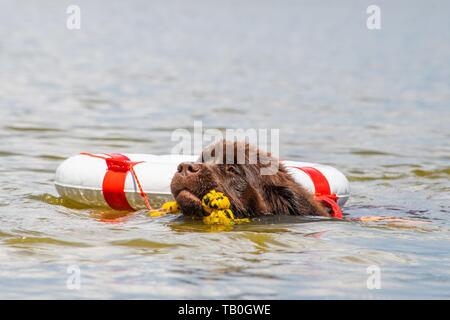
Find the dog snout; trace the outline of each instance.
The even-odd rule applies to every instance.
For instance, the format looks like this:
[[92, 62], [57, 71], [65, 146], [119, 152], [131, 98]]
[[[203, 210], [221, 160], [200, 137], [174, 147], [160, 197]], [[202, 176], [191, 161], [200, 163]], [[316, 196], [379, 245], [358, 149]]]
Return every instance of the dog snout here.
[[185, 176], [191, 175], [199, 172], [201, 168], [201, 164], [197, 163], [189, 162], [183, 162], [178, 165], [177, 172], [182, 175]]

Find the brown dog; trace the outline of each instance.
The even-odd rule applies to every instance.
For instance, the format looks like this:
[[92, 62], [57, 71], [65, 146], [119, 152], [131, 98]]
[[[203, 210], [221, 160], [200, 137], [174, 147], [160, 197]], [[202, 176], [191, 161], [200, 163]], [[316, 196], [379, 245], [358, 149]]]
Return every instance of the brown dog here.
[[[266, 215], [310, 215], [329, 216], [326, 210], [314, 200], [311, 194], [298, 184], [294, 180], [277, 158], [272, 157], [270, 153], [262, 151], [247, 143], [222, 141], [205, 148], [197, 162], [185, 162], [180, 164], [171, 182], [171, 191], [183, 214], [191, 216], [202, 216], [207, 214], [202, 210], [201, 198], [212, 189], [222, 192], [229, 197], [234, 215], [239, 218]], [[278, 170], [270, 175], [262, 175], [260, 170], [273, 163], [277, 164]]]

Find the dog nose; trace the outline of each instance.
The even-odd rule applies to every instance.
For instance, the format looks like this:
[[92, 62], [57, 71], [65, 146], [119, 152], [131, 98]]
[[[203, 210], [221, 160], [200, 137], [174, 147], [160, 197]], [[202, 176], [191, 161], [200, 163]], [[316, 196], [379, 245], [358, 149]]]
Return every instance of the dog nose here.
[[177, 172], [183, 175], [187, 175], [197, 173], [200, 169], [201, 164], [197, 163], [187, 162], [183, 162], [178, 165]]

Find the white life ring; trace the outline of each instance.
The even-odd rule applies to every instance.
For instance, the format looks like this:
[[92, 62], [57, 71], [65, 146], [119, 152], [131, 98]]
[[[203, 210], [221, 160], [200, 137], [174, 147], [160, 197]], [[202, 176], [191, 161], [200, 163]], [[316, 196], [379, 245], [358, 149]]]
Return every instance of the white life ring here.
[[[134, 154], [81, 154], [69, 158], [59, 165], [56, 171], [55, 184], [57, 191], [62, 198], [93, 207], [108, 207], [118, 210], [133, 210], [144, 209], [146, 205], [139, 186], [146, 195], [151, 206], [157, 208], [166, 201], [173, 200], [170, 190], [170, 183], [179, 163], [186, 161], [195, 161], [198, 156]], [[291, 161], [282, 161], [295, 180], [301, 185], [314, 194], [321, 196], [332, 196], [339, 206], [343, 206], [348, 199], [350, 193], [348, 180], [340, 171], [330, 166], [312, 163]], [[130, 169], [130, 165], [133, 169], [134, 173]]]

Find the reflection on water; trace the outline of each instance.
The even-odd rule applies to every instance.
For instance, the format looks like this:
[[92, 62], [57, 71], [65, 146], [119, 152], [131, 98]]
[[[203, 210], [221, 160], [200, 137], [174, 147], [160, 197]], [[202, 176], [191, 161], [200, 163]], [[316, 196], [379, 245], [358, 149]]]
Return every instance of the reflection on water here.
[[[390, 298], [450, 298], [449, 244], [450, 186], [449, 108], [450, 54], [448, 3], [441, 0], [436, 7], [420, 1], [379, 1], [384, 18], [381, 31], [368, 31], [364, 26], [365, 9], [360, 2], [332, 3], [256, 1], [213, 3], [204, 0], [171, 2], [135, 0], [127, 3], [78, 0], [83, 16], [82, 29], [74, 33], [65, 28], [64, 3], [48, 1], [37, 4], [6, 0], [0, 12], [0, 263], [0, 298]], [[344, 212], [349, 219], [371, 216], [388, 216], [403, 219], [359, 222], [314, 218], [280, 217], [254, 219], [251, 223], [225, 227], [210, 226], [175, 215], [151, 218], [143, 211], [128, 213], [89, 208], [58, 198], [53, 184], [54, 170], [63, 159], [80, 152], [169, 153], [174, 144], [170, 140], [173, 129], [192, 127], [194, 120], [202, 120], [205, 128], [280, 128], [280, 150], [282, 158], [326, 163], [341, 169], [351, 180], [352, 196]], [[366, 286], [369, 265], [378, 265], [382, 272], [382, 290], [368, 290]], [[67, 290], [67, 267], [78, 264], [82, 273], [82, 289]]]

